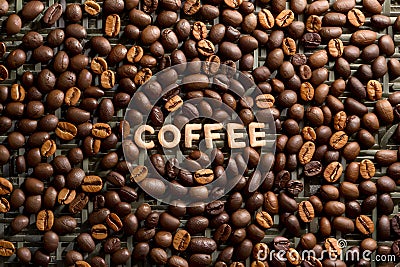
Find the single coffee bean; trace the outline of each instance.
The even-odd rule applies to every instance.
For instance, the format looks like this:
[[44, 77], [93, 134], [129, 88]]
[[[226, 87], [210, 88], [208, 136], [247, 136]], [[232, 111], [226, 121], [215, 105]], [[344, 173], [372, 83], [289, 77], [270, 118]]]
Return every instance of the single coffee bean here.
[[187, 231], [183, 230], [178, 230], [175, 235], [173, 241], [173, 246], [175, 250], [180, 251], [185, 251], [188, 247], [191, 241], [191, 237], [189, 233]]
[[7, 257], [9, 257], [14, 254], [16, 250], [14, 244], [9, 241], [3, 240], [1, 240], [0, 243], [0, 256]]
[[39, 231], [48, 231], [52, 228], [54, 221], [54, 215], [52, 211], [50, 210], [42, 210], [37, 214], [36, 225]]
[[374, 224], [372, 220], [367, 216], [366, 215], [362, 215], [356, 218], [356, 226], [357, 228], [362, 234], [367, 235], [372, 234], [374, 231]]
[[74, 214], [75, 214], [83, 210], [86, 206], [90, 198], [83, 193], [79, 193], [75, 198], [69, 205], [69, 211]]
[[303, 222], [311, 222], [314, 218], [314, 209], [312, 204], [308, 201], [302, 201], [299, 205], [298, 209], [300, 217]]
[[341, 177], [343, 170], [342, 164], [338, 162], [331, 162], [325, 169], [323, 175], [326, 181], [331, 182], [331, 183], [335, 182]]
[[98, 240], [102, 240], [107, 238], [108, 234], [108, 232], [107, 227], [103, 224], [95, 224], [97, 225], [93, 225], [91, 229], [91, 233], [92, 237]]
[[47, 9], [43, 17], [43, 21], [48, 25], [52, 25], [59, 20], [62, 15], [63, 11], [63, 8], [61, 4], [57, 3], [55, 3]]

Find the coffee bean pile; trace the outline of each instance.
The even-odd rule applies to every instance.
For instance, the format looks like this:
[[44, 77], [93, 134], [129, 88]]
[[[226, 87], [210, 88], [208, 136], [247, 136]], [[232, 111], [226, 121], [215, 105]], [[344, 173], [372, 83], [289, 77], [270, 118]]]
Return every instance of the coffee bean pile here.
[[[255, 2], [238, 0], [117, 0], [70, 2], [14, 1], [0, 0], [0, 121], [0, 134], [7, 137], [0, 146], [0, 163], [3, 175], [0, 179], [0, 208], [2, 223], [6, 222], [0, 245], [1, 262], [46, 266], [55, 264], [98, 267], [136, 264], [178, 266], [255, 266], [394, 266], [400, 259], [400, 218], [397, 193], [400, 180], [400, 152], [396, 146], [400, 141], [400, 93], [392, 82], [400, 76], [400, 66], [395, 35], [400, 31], [400, 19], [387, 16], [383, 6], [390, 7], [384, 0], [317, 0], [260, 0]], [[135, 126], [143, 123], [141, 110], [129, 110], [134, 126], [121, 119], [136, 90], [160, 70], [182, 63], [201, 61], [199, 68], [191, 70], [196, 77], [193, 84], [164, 97], [162, 105], [152, 108], [149, 122], [155, 127], [161, 126], [166, 115], [187, 99], [199, 99], [199, 105], [186, 106], [186, 111], [198, 116], [205, 114], [222, 117], [230, 115], [224, 110], [214, 109], [200, 99], [205, 96], [224, 103], [237, 112], [246, 125], [256, 120], [250, 109], [257, 106], [272, 113], [277, 132], [276, 153], [260, 156], [257, 148], [247, 147], [242, 153], [250, 158], [248, 163], [238, 156], [231, 161], [246, 172], [227, 196], [210, 203], [202, 203], [200, 195], [219, 192], [195, 191], [197, 205], [186, 208], [178, 204], [157, 207], [138, 187], [139, 182], [162, 195], [165, 186], [148, 178], [149, 172], [145, 166], [132, 166], [123, 158], [122, 147], [135, 160], [141, 151], [132, 141], [120, 142]], [[166, 161], [161, 153], [151, 153], [149, 160], [158, 172], [177, 185], [193, 186], [206, 184], [222, 176], [227, 162], [225, 149], [214, 149], [212, 161], [198, 150], [191, 150], [187, 158], [210, 164], [209, 169], [200, 168], [195, 172], [179, 169], [177, 159]], [[245, 86], [227, 76], [219, 76], [219, 84], [211, 87], [208, 76], [224, 65], [236, 68], [257, 85], [262, 94], [254, 98], [238, 99], [228, 88], [246, 90]], [[364, 258], [331, 259], [348, 251], [362, 254], [366, 249], [380, 256], [396, 256], [386, 262], [376, 263]], [[143, 104], [161, 96], [164, 85], [153, 83], [140, 96]], [[264, 181], [255, 192], [250, 192], [249, 183], [256, 179]], [[272, 169], [251, 170], [260, 162]], [[184, 125], [190, 120], [181, 115], [175, 122]], [[315, 255], [303, 257], [305, 249], [313, 251]], [[41, 238], [31, 240], [32, 232]], [[344, 247], [341, 238], [350, 242]]]

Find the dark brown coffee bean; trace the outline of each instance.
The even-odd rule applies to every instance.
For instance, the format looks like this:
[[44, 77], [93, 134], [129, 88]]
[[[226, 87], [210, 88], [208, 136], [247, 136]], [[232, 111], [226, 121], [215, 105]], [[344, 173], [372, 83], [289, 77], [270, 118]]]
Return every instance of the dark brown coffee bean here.
[[[16, 69], [21, 66], [26, 62], [26, 53], [21, 49], [16, 49], [8, 54], [6, 61], [6, 64], [9, 69]], [[8, 74], [8, 70], [3, 66], [2, 71], [2, 77], [8, 77], [8, 76], [4, 74]], [[39, 82], [40, 81], [39, 77], [40, 75], [38, 77]], [[39, 85], [40, 88], [40, 82], [38, 85]], [[11, 16], [14, 15], [13, 13]]]
[[314, 2], [308, 6], [307, 13], [309, 15], [320, 15], [322, 14], [329, 9], [329, 2], [327, 1], [322, 1], [318, 2]]
[[6, 21], [5, 27], [7, 34], [8, 35], [12, 35], [16, 34], [20, 32], [22, 26], [22, 22], [20, 17], [16, 14], [11, 14]]
[[60, 18], [61, 17], [63, 12], [63, 8], [61, 4], [57, 3], [54, 4], [48, 8], [44, 14], [43, 19], [44, 23], [45, 23], [48, 25], [52, 25], [56, 23]]

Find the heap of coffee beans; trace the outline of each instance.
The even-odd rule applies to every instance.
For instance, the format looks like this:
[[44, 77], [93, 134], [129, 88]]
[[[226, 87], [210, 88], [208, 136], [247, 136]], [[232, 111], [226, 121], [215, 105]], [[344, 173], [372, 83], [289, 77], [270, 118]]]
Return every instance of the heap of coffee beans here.
[[[400, 93], [393, 81], [400, 76], [400, 63], [396, 56], [395, 36], [400, 30], [400, 19], [383, 15], [384, 0], [317, 0], [261, 0], [254, 2], [239, 0], [119, 0], [49, 3], [36, 0], [27, 2], [0, 0], [0, 16], [3, 23], [0, 30], [0, 134], [7, 137], [0, 146], [0, 160], [3, 176], [0, 180], [0, 210], [4, 223], [9, 222], [0, 242], [1, 261], [47, 266], [62, 260], [62, 265], [99, 267], [136, 264], [178, 266], [272, 266], [375, 266], [368, 258], [340, 257], [369, 251], [375, 255], [396, 257], [377, 266], [394, 266], [400, 259], [400, 217], [398, 203], [400, 176], [400, 151], [396, 146], [400, 141]], [[204, 96], [221, 101], [237, 112], [246, 125], [255, 121], [251, 107], [269, 108], [277, 127], [276, 153], [260, 157], [258, 149], [247, 147], [243, 152], [250, 160], [244, 164], [239, 156], [232, 160], [244, 173], [233, 190], [219, 200], [184, 208], [179, 202], [166, 206], [158, 206], [137, 187], [140, 182], [162, 196], [164, 187], [150, 178], [146, 166], [130, 166], [130, 161], [139, 157], [140, 149], [132, 142], [121, 142], [130, 132], [129, 128], [143, 123], [141, 110], [129, 110], [134, 126], [121, 119], [136, 90], [160, 70], [182, 63], [206, 61], [196, 71], [205, 77], [224, 65], [236, 68], [257, 85], [263, 94], [253, 98], [239, 99], [226, 89], [247, 87], [222, 76], [218, 87], [199, 82], [183, 93], [179, 87], [164, 98], [162, 105], [152, 108], [149, 122], [155, 127], [162, 126], [165, 116], [186, 100], [199, 98], [199, 106], [185, 105], [185, 111], [193, 115], [210, 114], [222, 118], [229, 115], [225, 110], [213, 110], [200, 100]], [[190, 160], [204, 159], [203, 163], [211, 163], [207, 170], [201, 164], [195, 172], [178, 169], [176, 159], [167, 161], [162, 154], [152, 150], [149, 160], [159, 174], [179, 185], [189, 186], [206, 184], [221, 176], [227, 163], [225, 149], [214, 149], [212, 162], [200, 150], [192, 149], [187, 155]], [[165, 85], [153, 83], [140, 96], [143, 100], [160, 97]], [[256, 172], [251, 171], [262, 159], [273, 167]], [[264, 181], [255, 192], [248, 191], [250, 182], [257, 179]], [[188, 116], [178, 116], [175, 124], [189, 124]], [[40, 234], [40, 239], [32, 241], [28, 236]], [[125, 161], [122, 147], [132, 159]], [[192, 194], [198, 196], [209, 192], [199, 191]], [[20, 236], [26, 235], [26, 243]]]

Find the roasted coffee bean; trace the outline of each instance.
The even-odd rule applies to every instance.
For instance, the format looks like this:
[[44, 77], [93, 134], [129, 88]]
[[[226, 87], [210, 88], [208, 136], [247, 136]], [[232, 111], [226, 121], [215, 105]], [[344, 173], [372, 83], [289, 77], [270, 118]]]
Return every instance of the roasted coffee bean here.
[[356, 218], [356, 226], [357, 228], [362, 234], [367, 235], [372, 234], [374, 231], [374, 224], [372, 220], [367, 216], [366, 215], [362, 215]]
[[16, 234], [19, 233], [29, 225], [29, 219], [27, 216], [23, 215], [18, 215], [12, 220], [10, 225], [13, 232], [14, 233]]
[[309, 141], [305, 143], [304, 143], [299, 152], [299, 159], [300, 163], [304, 165], [308, 163], [312, 160], [315, 150], [315, 145], [313, 142]]
[[286, 27], [290, 25], [293, 22], [294, 18], [294, 14], [292, 10], [283, 10], [283, 11], [279, 13], [277, 17], [275, 19], [275, 23], [280, 27]]
[[13, 186], [11, 182], [4, 178], [0, 177], [0, 195], [5, 195], [9, 194], [13, 192]]
[[39, 231], [48, 231], [52, 228], [54, 221], [54, 215], [52, 211], [50, 210], [42, 210], [37, 214], [36, 225]]
[[187, 231], [183, 230], [178, 230], [175, 235], [173, 241], [173, 246], [175, 250], [180, 251], [185, 251], [188, 247], [191, 241], [191, 237], [189, 233]]
[[72, 124], [68, 122], [59, 122], [55, 131], [56, 135], [59, 137], [64, 140], [71, 140], [76, 136], [77, 132], [77, 128]]
[[331, 162], [325, 169], [323, 175], [326, 181], [331, 182], [331, 183], [335, 182], [341, 177], [343, 170], [342, 164], [338, 162]]
[[299, 205], [298, 209], [300, 217], [303, 222], [311, 222], [314, 218], [314, 209], [310, 201], [302, 201]]
[[258, 14], [258, 20], [261, 26], [265, 29], [269, 29], [273, 28], [274, 24], [275, 24], [275, 20], [271, 12], [267, 9], [262, 9]]
[[48, 25], [52, 25], [59, 20], [62, 15], [63, 11], [63, 8], [61, 4], [57, 3], [55, 3], [47, 9], [43, 17], [43, 21]]
[[75, 198], [69, 205], [69, 211], [74, 214], [75, 214], [83, 210], [86, 206], [90, 198], [83, 193], [79, 193]]
[[267, 212], [263, 211], [256, 213], [256, 220], [259, 225], [265, 229], [267, 229], [271, 228], [274, 224], [274, 222], [271, 216]]
[[107, 216], [106, 221], [107, 225], [114, 231], [117, 232], [121, 230], [123, 226], [122, 222], [118, 215], [114, 213], [111, 213]]
[[16, 250], [14, 244], [9, 241], [3, 240], [1, 240], [0, 243], [0, 256], [7, 257], [8, 257], [14, 254]]
[[374, 164], [371, 160], [367, 159], [365, 159], [360, 162], [360, 174], [362, 178], [367, 179], [371, 179], [375, 174], [375, 168]]
[[11, 14], [6, 21], [5, 28], [8, 36], [9, 35], [13, 35], [19, 33], [21, 29], [22, 25], [22, 21], [20, 17], [16, 14]]
[[97, 225], [93, 225], [91, 229], [91, 233], [92, 237], [98, 240], [102, 240], [107, 238], [108, 234], [108, 232], [107, 227], [103, 224], [95, 224]]

